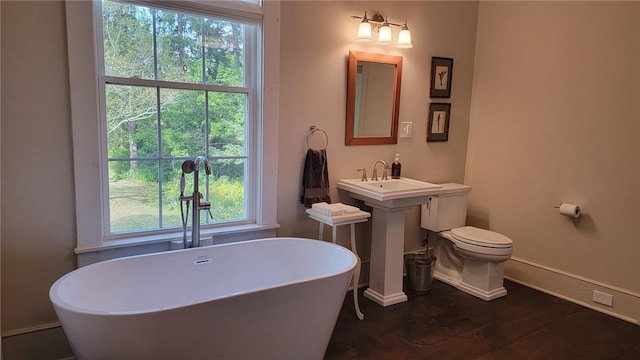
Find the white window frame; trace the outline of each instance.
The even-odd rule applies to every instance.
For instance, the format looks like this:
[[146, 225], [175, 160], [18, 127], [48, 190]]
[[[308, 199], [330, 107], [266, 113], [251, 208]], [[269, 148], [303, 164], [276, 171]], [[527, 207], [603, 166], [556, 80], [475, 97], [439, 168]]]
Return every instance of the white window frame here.
[[[160, 233], [142, 236], [136, 235], [111, 240], [106, 238], [104, 219], [106, 186], [106, 159], [102, 158], [101, 147], [105, 140], [102, 133], [98, 75], [99, 43], [94, 30], [94, 12], [101, 6], [94, 6], [94, 2], [67, 1], [66, 5], [72, 126], [75, 182], [77, 241], [75, 252], [79, 255], [79, 265], [83, 263], [80, 259], [81, 254], [119, 248], [117, 256], [154, 251], [165, 248], [170, 241], [181, 239], [182, 231]], [[256, 192], [250, 202], [254, 207], [255, 221], [245, 225], [223, 226], [202, 231], [203, 235], [210, 234], [223, 239], [228, 236], [229, 241], [254, 238], [253, 233], [260, 234], [271, 233], [274, 237], [277, 227], [277, 163], [279, 80], [279, 27], [280, 1], [265, 1], [263, 7], [243, 2], [204, 3], [192, 0], [185, 9], [185, 2], [162, 2], [162, 7], [177, 6], [184, 11], [195, 11], [201, 13], [211, 10], [222, 12], [230, 18], [245, 17], [262, 18], [262, 38], [257, 40], [257, 55], [263, 65], [258, 71], [256, 104], [258, 123], [253, 132], [253, 147], [257, 156], [254, 162]], [[134, 246], [139, 248], [130, 251], [120, 249]], [[109, 257], [93, 256], [97, 261]], [[148, 251], [138, 247], [148, 245]], [[224, 8], [210, 4], [224, 4]], [[142, 3], [151, 4], [150, 0]]]

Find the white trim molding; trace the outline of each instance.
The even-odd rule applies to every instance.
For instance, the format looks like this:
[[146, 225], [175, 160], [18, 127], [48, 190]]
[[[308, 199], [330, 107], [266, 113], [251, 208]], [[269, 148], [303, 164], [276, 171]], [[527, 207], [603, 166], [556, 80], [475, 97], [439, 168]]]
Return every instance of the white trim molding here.
[[[635, 324], [640, 325], [640, 293], [624, 289], [546, 266], [513, 256], [509, 261], [505, 262], [505, 278], [512, 281], [548, 294]], [[613, 295], [613, 306], [609, 307], [592, 301], [594, 289]]]
[[[103, 139], [98, 121], [100, 114], [97, 75], [98, 60], [93, 22], [94, 3], [86, 1], [66, 1], [69, 74], [71, 93], [71, 106], [76, 204], [77, 248], [79, 266], [118, 255], [126, 256], [169, 249], [170, 243], [175, 236], [169, 232], [158, 232], [157, 236], [151, 237], [140, 234], [130, 237], [128, 241], [108, 238], [103, 231], [105, 200], [106, 196], [103, 183], [106, 179], [99, 146]], [[248, 22], [262, 28], [262, 39], [252, 39], [258, 52], [255, 58], [262, 58], [262, 67], [256, 70], [256, 87], [264, 89], [258, 100], [255, 116], [262, 119], [252, 133], [256, 134], [251, 140], [252, 154], [259, 155], [252, 166], [259, 175], [252, 196], [252, 208], [256, 208], [252, 224], [240, 224], [219, 227], [210, 231], [220, 242], [249, 240], [261, 236], [274, 236], [277, 228], [277, 179], [279, 78], [280, 26], [280, 1], [266, 1], [263, 9], [256, 4], [222, 3], [213, 4], [205, 1], [195, 1], [189, 6], [197, 6], [200, 10], [214, 6], [233, 5], [227, 16], [251, 13]], [[146, 3], [167, 6], [177, 4], [186, 5], [182, 2], [156, 2], [142, 1]]]

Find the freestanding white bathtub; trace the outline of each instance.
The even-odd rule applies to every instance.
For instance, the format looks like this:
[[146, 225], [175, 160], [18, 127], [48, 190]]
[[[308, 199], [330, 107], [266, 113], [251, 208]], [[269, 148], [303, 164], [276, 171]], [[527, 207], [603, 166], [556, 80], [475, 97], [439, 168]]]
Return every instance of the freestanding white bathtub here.
[[357, 259], [349, 250], [327, 242], [297, 238], [270, 238], [250, 241], [116, 259], [89, 265], [66, 274], [54, 283], [50, 290], [50, 298], [77, 359], [137, 359], [321, 359], [324, 355], [345, 296]]

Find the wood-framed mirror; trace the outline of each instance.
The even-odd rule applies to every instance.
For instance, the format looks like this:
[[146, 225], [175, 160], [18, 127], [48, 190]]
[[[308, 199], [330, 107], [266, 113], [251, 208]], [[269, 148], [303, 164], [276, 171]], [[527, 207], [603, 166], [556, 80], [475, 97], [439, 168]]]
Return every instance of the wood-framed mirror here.
[[347, 99], [345, 145], [364, 145], [397, 144], [401, 81], [402, 73], [402, 56], [397, 56], [367, 53], [363, 52], [349, 51], [347, 82]]

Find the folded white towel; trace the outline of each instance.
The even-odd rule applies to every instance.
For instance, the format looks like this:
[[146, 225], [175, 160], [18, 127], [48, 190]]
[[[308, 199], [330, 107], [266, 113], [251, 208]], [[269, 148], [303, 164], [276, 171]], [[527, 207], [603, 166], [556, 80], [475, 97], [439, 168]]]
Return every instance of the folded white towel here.
[[329, 203], [323, 202], [318, 202], [320, 203], [316, 203], [312, 204], [312, 210], [327, 216], [330, 216], [337, 215], [335, 212], [336, 209], [332, 208]]
[[349, 214], [352, 213], [356, 213], [360, 211], [360, 209], [354, 206], [343, 204], [341, 204], [341, 207], [344, 209], [345, 213]]
[[340, 203], [329, 204], [325, 202], [316, 203], [312, 204], [312, 210], [327, 216], [335, 216], [356, 213], [360, 210], [356, 207]]

